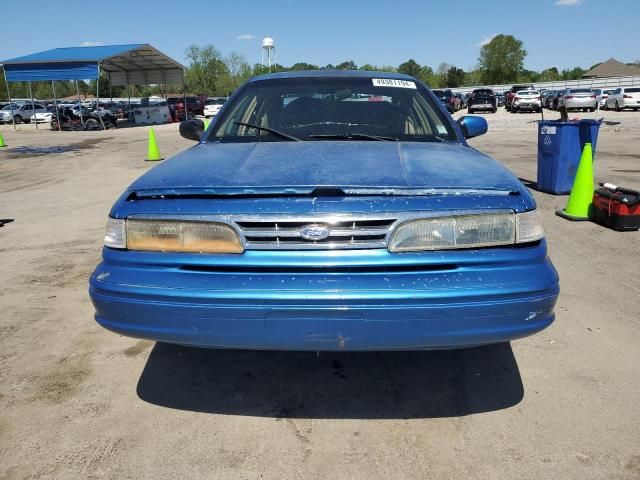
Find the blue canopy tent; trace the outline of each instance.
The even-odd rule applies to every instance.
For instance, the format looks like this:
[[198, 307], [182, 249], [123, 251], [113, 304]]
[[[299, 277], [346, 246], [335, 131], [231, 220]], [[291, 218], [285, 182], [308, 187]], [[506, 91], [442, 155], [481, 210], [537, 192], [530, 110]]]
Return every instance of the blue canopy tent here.
[[[2, 62], [10, 105], [12, 104], [8, 82], [29, 82], [30, 91], [32, 81], [51, 81], [55, 100], [57, 104], [54, 81], [65, 80], [95, 80], [99, 83], [100, 73], [105, 72], [109, 82], [110, 90], [112, 85], [128, 86], [132, 84], [182, 84], [186, 102], [186, 91], [184, 91], [184, 66], [147, 44], [127, 44], [102, 46], [58, 48], [11, 59]], [[96, 96], [99, 103], [99, 91]]]

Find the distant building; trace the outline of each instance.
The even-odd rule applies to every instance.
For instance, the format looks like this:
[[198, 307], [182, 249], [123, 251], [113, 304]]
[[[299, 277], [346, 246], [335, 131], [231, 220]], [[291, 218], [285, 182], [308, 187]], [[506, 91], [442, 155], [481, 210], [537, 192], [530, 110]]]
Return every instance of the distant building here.
[[612, 58], [600, 64], [588, 71], [583, 76], [583, 78], [601, 78], [627, 76], [640, 76], [640, 67], [633, 65], [627, 65]]

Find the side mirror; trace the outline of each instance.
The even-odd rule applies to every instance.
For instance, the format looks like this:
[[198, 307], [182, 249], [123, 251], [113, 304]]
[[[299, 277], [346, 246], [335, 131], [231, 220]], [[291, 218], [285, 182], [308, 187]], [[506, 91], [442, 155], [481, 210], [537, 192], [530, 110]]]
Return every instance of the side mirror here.
[[200, 141], [204, 132], [204, 124], [202, 120], [198, 119], [192, 119], [190, 120], [186, 120], [181, 122], [179, 126], [179, 131], [181, 136], [187, 139], [196, 141]]
[[485, 134], [488, 130], [488, 125], [486, 121], [483, 117], [475, 116], [464, 116], [457, 120], [463, 132], [465, 138], [471, 138], [479, 136]]

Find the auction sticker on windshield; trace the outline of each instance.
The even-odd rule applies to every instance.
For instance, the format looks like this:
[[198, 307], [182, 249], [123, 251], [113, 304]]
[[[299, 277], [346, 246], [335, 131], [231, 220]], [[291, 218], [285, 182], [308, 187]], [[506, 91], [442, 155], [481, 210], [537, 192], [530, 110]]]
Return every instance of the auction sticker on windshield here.
[[381, 79], [373, 78], [372, 81], [374, 86], [381, 87], [388, 87], [405, 88], [416, 89], [416, 85], [414, 81], [410, 81], [395, 79]]

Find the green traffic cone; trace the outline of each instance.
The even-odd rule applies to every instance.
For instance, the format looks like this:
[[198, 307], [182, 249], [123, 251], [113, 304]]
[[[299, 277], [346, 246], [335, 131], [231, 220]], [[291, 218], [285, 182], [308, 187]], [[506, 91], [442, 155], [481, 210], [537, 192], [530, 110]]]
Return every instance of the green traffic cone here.
[[586, 143], [583, 150], [569, 198], [565, 209], [556, 211], [557, 215], [572, 221], [583, 221], [589, 219], [589, 209], [593, 199], [594, 191], [593, 160], [591, 143]]
[[0, 148], [5, 147], [7, 147], [6, 143], [5, 143], [1, 133], [0, 131]]
[[158, 161], [163, 160], [160, 153], [156, 140], [154, 131], [152, 127], [150, 127], [149, 132], [148, 149], [148, 153], [147, 157], [144, 161]]

